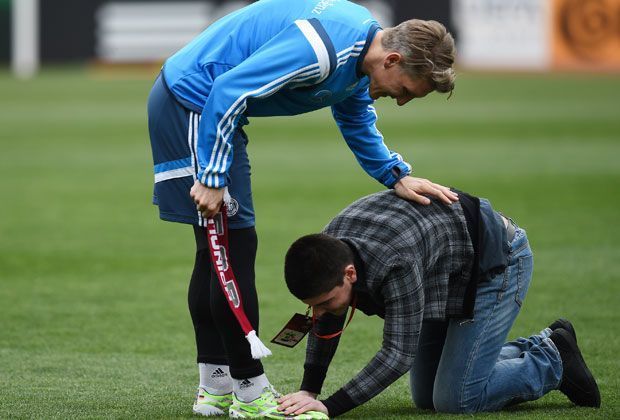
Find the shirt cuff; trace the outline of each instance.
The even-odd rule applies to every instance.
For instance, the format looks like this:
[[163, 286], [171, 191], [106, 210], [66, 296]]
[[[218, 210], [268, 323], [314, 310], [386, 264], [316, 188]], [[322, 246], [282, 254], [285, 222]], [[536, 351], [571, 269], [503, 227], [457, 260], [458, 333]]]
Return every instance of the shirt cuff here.
[[357, 405], [342, 388], [335, 393], [331, 396], [325, 400], [320, 400], [324, 404], [328, 411], [328, 415], [330, 418], [335, 417], [344, 413], [356, 407]]
[[304, 374], [300, 388], [300, 390], [308, 391], [313, 393], [320, 394], [327, 372], [328, 368], [323, 366], [311, 365], [304, 365]]

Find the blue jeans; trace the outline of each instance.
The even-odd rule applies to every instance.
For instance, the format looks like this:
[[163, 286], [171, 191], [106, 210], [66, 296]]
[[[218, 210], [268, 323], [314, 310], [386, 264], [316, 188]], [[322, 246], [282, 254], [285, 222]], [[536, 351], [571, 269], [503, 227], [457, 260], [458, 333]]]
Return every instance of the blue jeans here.
[[555, 346], [548, 337], [550, 332], [547, 328], [537, 335], [505, 343], [508, 334], [520, 310], [531, 280], [533, 264], [532, 254], [524, 229], [518, 228], [511, 244], [507, 270], [486, 282], [478, 285], [473, 321], [424, 321], [414, 364], [411, 370], [410, 382], [413, 400], [418, 408], [433, 409], [441, 412], [466, 413], [498, 410], [506, 406], [539, 398], [548, 392], [558, 387], [562, 374], [561, 359]]

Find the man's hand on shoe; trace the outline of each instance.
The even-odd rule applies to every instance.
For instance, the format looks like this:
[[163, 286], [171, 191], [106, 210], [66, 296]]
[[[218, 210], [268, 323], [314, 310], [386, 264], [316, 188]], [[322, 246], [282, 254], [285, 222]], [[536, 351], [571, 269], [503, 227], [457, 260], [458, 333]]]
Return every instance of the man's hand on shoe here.
[[322, 402], [316, 399], [317, 394], [306, 391], [299, 391], [297, 392], [288, 394], [278, 399], [279, 406], [278, 409], [288, 415], [298, 415], [310, 411], [317, 411], [328, 415], [328, 410]]

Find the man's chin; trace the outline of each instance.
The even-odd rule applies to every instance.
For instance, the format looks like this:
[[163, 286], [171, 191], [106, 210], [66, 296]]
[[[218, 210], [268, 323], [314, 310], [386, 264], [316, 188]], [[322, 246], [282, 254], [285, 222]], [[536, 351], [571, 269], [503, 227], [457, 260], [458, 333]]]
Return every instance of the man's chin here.
[[340, 309], [336, 311], [332, 312], [332, 314], [336, 316], [340, 316], [345, 315], [348, 311], [349, 310], [349, 306], [347, 306], [345, 307]]

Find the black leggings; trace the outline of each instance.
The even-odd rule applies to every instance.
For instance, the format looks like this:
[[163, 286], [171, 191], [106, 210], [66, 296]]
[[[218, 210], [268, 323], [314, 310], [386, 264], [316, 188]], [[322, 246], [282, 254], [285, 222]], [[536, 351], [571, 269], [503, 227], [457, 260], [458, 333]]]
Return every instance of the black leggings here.
[[[205, 227], [193, 226], [196, 242], [196, 259], [189, 287], [188, 298], [189, 309], [194, 327], [197, 347], [197, 363], [229, 364], [231, 377], [241, 379], [261, 375], [264, 371], [260, 361], [252, 359], [249, 345], [242, 330], [228, 304], [211, 264], [206, 231]], [[255, 228], [228, 230], [229, 240], [230, 262], [242, 297], [244, 310], [250, 322], [257, 332], [259, 317], [254, 268], [257, 246], [257, 237]]]

